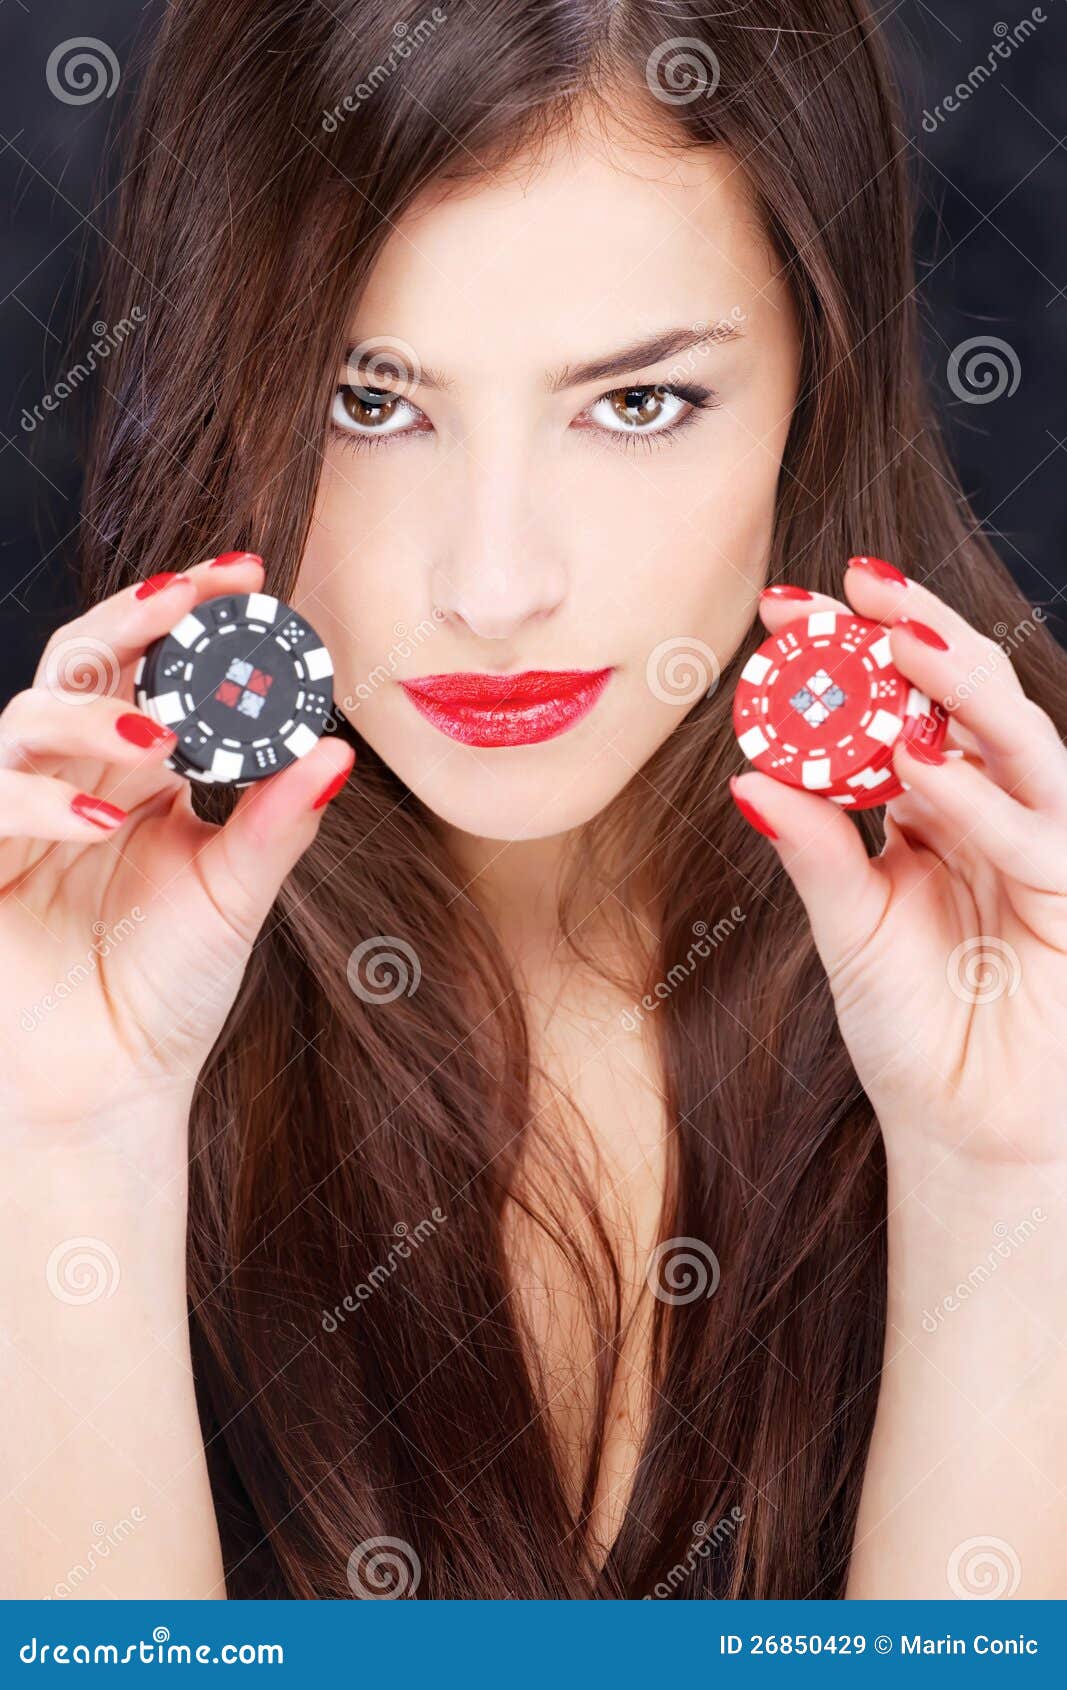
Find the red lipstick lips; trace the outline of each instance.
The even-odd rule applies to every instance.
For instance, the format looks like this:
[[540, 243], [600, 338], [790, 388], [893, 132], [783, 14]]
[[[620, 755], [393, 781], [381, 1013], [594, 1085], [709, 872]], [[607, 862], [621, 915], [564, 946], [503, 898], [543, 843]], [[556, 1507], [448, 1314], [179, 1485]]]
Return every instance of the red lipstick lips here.
[[443, 733], [464, 744], [480, 747], [502, 747], [536, 743], [557, 736], [578, 722], [598, 700], [612, 672], [610, 667], [598, 670], [529, 671], [508, 675], [474, 672], [444, 674], [400, 682], [418, 711]]

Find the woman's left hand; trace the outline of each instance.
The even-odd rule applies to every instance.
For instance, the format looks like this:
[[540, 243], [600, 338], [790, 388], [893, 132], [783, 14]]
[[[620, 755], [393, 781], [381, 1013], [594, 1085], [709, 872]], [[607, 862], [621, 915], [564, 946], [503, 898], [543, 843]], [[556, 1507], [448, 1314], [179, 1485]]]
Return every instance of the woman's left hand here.
[[828, 973], [843, 1039], [880, 1122], [890, 1158], [957, 1159], [1010, 1166], [1067, 1160], [1067, 1113], [1062, 1080], [1067, 1011], [1067, 752], [1051, 719], [1025, 695], [1005, 651], [917, 582], [900, 583], [857, 562], [845, 571], [846, 604], [817, 595], [804, 599], [764, 593], [760, 614], [771, 633], [817, 609], [850, 610], [889, 626], [893, 662], [906, 677], [950, 710], [949, 748], [963, 753], [930, 764], [897, 743], [893, 766], [909, 790], [887, 806], [885, 849], [871, 860], [852, 820], [834, 804], [752, 770], [732, 782], [736, 799], [774, 832], [776, 848], [808, 911], [817, 948]]

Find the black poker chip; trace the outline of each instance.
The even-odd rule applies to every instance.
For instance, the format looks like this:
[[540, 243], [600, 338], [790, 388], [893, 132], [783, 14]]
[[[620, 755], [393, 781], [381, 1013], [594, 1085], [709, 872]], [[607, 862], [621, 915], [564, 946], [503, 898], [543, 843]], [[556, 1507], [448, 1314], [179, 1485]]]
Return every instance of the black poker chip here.
[[192, 781], [241, 788], [278, 772], [308, 753], [333, 724], [332, 661], [319, 635], [303, 617], [277, 598], [261, 593], [227, 595], [205, 600], [144, 652], [134, 676], [137, 707], [178, 735], [178, 742], [166, 765]]

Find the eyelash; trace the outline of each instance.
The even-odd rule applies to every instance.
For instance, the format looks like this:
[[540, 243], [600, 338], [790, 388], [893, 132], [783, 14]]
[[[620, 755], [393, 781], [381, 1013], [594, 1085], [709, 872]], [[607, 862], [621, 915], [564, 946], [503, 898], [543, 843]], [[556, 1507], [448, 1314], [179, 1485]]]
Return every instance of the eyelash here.
[[[698, 420], [700, 411], [716, 408], [719, 402], [712, 390], [698, 385], [647, 383], [630, 385], [606, 391], [591, 402], [585, 411], [591, 411], [596, 405], [621, 395], [659, 393], [683, 400], [691, 408], [676, 421], [658, 429], [608, 429], [591, 425], [591, 431], [607, 437], [611, 444], [626, 449], [654, 449], [661, 445], [673, 444], [681, 431]], [[396, 430], [377, 439], [373, 433], [361, 434], [330, 421], [330, 431], [346, 449], [358, 451], [378, 449], [390, 439], [405, 438], [408, 430]], [[367, 388], [362, 391], [387, 399], [395, 397], [417, 410], [411, 401], [386, 389]], [[343, 394], [355, 391], [355, 384], [341, 384], [335, 389], [334, 400]]]

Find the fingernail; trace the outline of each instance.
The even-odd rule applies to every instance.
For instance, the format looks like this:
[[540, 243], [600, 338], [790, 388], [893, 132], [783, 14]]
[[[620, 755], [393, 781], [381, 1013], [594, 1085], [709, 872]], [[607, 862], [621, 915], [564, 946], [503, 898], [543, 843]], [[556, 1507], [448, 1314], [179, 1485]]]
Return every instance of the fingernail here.
[[772, 840], [777, 839], [777, 834], [754, 806], [737, 792], [735, 788], [736, 776], [730, 782], [731, 795], [735, 804], [742, 815], [751, 826], [762, 835]]
[[164, 589], [171, 584], [179, 580], [186, 580], [186, 576], [178, 572], [162, 572], [154, 575], [144, 580], [136, 590], [135, 597], [139, 599], [145, 599]]
[[937, 766], [943, 763], [945, 759], [944, 753], [934, 746], [924, 743], [921, 737], [911, 738], [906, 734], [900, 736], [899, 743], [909, 755], [917, 761], [930, 766]]
[[322, 791], [312, 805], [313, 810], [323, 807], [335, 797], [345, 785], [352, 770], [353, 764], [338, 774], [333, 779]]
[[948, 642], [936, 631], [924, 623], [908, 618], [899, 618], [893, 627], [906, 629], [916, 638], [933, 649], [947, 652], [950, 648]]
[[71, 808], [79, 817], [106, 830], [110, 830], [120, 825], [127, 817], [127, 812], [90, 794], [78, 793], [71, 802]]
[[858, 556], [849, 558], [846, 567], [863, 569], [880, 580], [901, 586], [907, 586], [907, 576], [891, 563], [881, 558], [870, 556]]
[[177, 736], [170, 730], [143, 714], [132, 712], [121, 715], [116, 721], [115, 725], [119, 735], [132, 744], [144, 748], [152, 748], [167, 742], [176, 741]]
[[262, 558], [256, 554], [246, 551], [232, 551], [221, 554], [212, 560], [210, 567], [232, 566], [239, 563], [254, 563], [262, 566], [263, 562]]
[[810, 600], [813, 595], [807, 590], [800, 587], [788, 584], [768, 586], [760, 594], [761, 599], [772, 599], [792, 601], [803, 601]]

